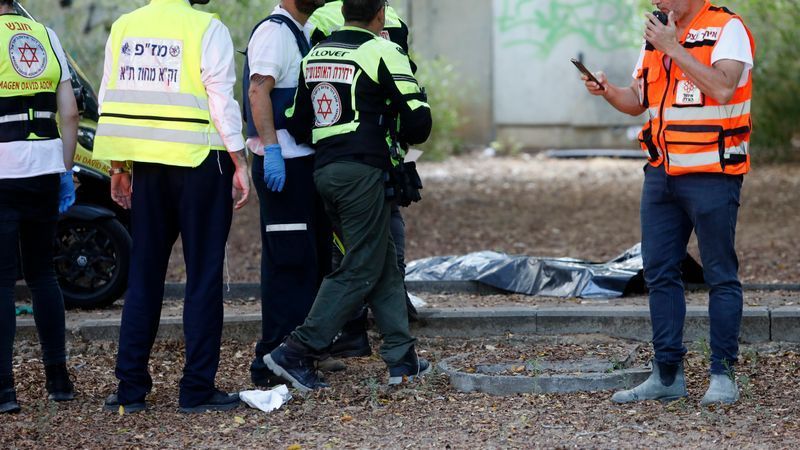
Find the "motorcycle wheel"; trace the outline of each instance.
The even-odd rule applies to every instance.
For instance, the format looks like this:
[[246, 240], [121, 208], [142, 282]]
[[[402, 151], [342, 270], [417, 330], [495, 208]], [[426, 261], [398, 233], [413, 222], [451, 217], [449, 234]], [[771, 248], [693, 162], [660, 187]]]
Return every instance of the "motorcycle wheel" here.
[[84, 221], [70, 219], [59, 222], [56, 235], [54, 263], [57, 278], [63, 294], [66, 308], [81, 308], [88, 309], [105, 307], [110, 305], [124, 294], [127, 287], [128, 272], [132, 243], [132, 239], [123, 225], [117, 219], [105, 219], [93, 221]]

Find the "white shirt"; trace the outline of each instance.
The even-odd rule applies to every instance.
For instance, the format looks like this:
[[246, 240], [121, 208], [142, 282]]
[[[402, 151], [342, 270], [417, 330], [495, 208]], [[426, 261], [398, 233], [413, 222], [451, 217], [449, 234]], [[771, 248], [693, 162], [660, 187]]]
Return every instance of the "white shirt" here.
[[[302, 57], [294, 34], [287, 26], [269, 21], [266, 21], [257, 28], [253, 34], [247, 49], [249, 66], [251, 75], [271, 76], [276, 80], [275, 88], [296, 88], [300, 72]], [[298, 144], [292, 135], [285, 129], [276, 130], [277, 138], [282, 150], [282, 156], [286, 159], [307, 156], [315, 153], [312, 148], [304, 144]], [[296, 24], [298, 28], [304, 31], [306, 38], [310, 41], [311, 24], [307, 22], [305, 26], [294, 20], [288, 12], [280, 6], [276, 6], [272, 13], [286, 16]], [[255, 154], [264, 155], [263, 146], [260, 137], [247, 138], [247, 147]]]
[[[242, 126], [241, 111], [238, 103], [233, 96], [233, 90], [236, 78], [233, 43], [228, 28], [220, 21], [213, 18], [202, 39], [201, 72], [201, 80], [206, 89], [208, 97], [210, 115], [228, 151], [235, 152], [244, 149], [244, 140], [242, 134]], [[106, 44], [103, 76], [98, 95], [99, 104], [101, 109], [110, 76], [113, 70], [113, 51], [110, 38]]]
[[[56, 173], [60, 173], [65, 171], [62, 139], [57, 139], [38, 141], [21, 141], [0, 143], [0, 179], [24, 178]], [[66, 56], [57, 35], [51, 29], [47, 28], [54, 52], [61, 66], [61, 82], [69, 81], [71, 77]]]
[[[738, 87], [744, 86], [747, 82], [749, 74], [753, 66], [753, 61], [750, 43], [746, 30], [742, 22], [737, 19], [732, 19], [725, 25], [717, 42], [712, 52], [711, 61], [712, 65], [718, 61], [723, 60], [734, 60], [742, 62], [745, 66]], [[642, 66], [644, 54], [644, 46], [643, 46], [632, 77], [636, 78], [637, 72]]]

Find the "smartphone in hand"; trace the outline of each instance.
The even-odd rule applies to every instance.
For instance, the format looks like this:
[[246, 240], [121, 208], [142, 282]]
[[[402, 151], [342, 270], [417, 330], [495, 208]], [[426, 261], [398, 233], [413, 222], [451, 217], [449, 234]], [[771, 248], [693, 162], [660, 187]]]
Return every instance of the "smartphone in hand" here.
[[575, 58], [571, 58], [570, 60], [580, 72], [587, 76], [588, 80], [597, 83], [601, 90], [605, 90], [604, 86], [599, 82], [596, 78], [579, 60]]

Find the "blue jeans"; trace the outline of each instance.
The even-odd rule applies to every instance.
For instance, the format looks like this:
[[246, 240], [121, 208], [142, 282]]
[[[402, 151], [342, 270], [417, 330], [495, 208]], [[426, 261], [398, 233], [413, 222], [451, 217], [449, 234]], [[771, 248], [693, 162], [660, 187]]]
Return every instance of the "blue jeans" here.
[[687, 253], [687, 245], [693, 229], [697, 235], [705, 281], [710, 288], [709, 303], [711, 362], [711, 374], [727, 373], [737, 360], [739, 334], [742, 316], [743, 300], [741, 284], [738, 279], [738, 261], [735, 251], [735, 231], [743, 177], [720, 174], [702, 173], [677, 176], [668, 176], [662, 166], [657, 168], [647, 165], [645, 169], [645, 177], [641, 203], [642, 247], [645, 280], [649, 289], [650, 312], [653, 330], [653, 343], [656, 361], [666, 364], [675, 364], [681, 361], [687, 350], [683, 343], [683, 331], [686, 309], [680, 265]]

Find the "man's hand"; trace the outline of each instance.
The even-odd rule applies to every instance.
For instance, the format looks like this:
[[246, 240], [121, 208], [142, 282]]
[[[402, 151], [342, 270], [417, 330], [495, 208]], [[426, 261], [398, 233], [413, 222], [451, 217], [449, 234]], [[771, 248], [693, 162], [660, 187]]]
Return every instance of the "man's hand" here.
[[609, 90], [609, 86], [607, 78], [604, 72], [600, 71], [592, 73], [600, 84], [596, 83], [593, 81], [589, 80], [588, 76], [581, 74], [581, 79], [585, 81], [585, 86], [589, 93], [596, 96], [604, 96]]
[[658, 50], [669, 56], [674, 56], [673, 53], [678, 47], [682, 48], [677, 37], [677, 28], [674, 21], [674, 14], [671, 10], [668, 15], [668, 20], [667, 25], [663, 25], [658, 19], [649, 12], [644, 15], [647, 17], [644, 39], [652, 45]]
[[112, 200], [124, 209], [131, 209], [131, 196], [132, 192], [131, 181], [131, 175], [128, 173], [120, 173], [118, 174], [114, 174], [111, 178], [111, 196]]
[[285, 184], [286, 176], [285, 163], [283, 159], [280, 145], [275, 144], [265, 146], [264, 153], [264, 180], [270, 190], [274, 192], [281, 192]]
[[[245, 149], [238, 151], [229, 153], [235, 165], [235, 170], [233, 178], [232, 198], [235, 200], [234, 209], [238, 210], [245, 206], [248, 203], [250, 190], [250, 181], [246, 153]], [[236, 200], [238, 196], [240, 198]]]

